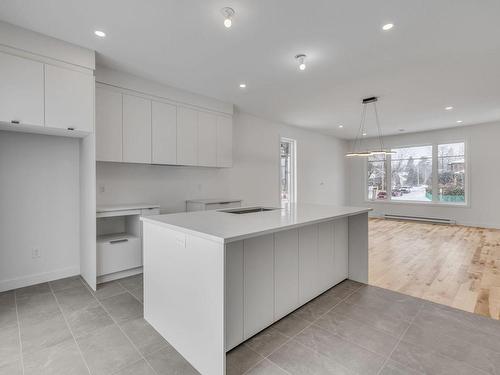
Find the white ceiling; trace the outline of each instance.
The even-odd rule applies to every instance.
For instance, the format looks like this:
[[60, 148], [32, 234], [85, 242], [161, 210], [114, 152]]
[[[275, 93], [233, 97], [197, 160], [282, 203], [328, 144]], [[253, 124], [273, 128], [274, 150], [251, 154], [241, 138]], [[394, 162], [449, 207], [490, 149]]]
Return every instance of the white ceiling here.
[[[345, 138], [355, 137], [359, 123], [362, 97], [380, 95], [379, 108], [384, 134], [397, 133], [400, 127], [409, 132], [457, 126], [456, 121], [463, 120], [464, 125], [500, 119], [500, 0], [419, 0], [413, 1], [391, 0], [152, 0], [145, 1], [133, 0], [1, 0], [0, 19], [17, 25], [96, 50], [98, 54], [98, 64], [135, 74], [173, 86], [234, 103], [239, 109], [269, 119], [308, 128], [313, 128]], [[220, 8], [231, 5], [237, 12], [231, 29], [224, 28]], [[294, 57], [298, 53], [308, 54], [307, 70], [299, 73]], [[380, 27], [390, 21], [396, 25], [392, 31], [383, 32]], [[105, 30], [107, 37], [101, 40], [93, 35], [95, 29]], [[368, 121], [368, 136], [374, 133], [373, 121]], [[239, 89], [238, 84], [244, 81], [248, 86], [246, 90]], [[450, 112], [443, 110], [448, 104], [456, 108]]]

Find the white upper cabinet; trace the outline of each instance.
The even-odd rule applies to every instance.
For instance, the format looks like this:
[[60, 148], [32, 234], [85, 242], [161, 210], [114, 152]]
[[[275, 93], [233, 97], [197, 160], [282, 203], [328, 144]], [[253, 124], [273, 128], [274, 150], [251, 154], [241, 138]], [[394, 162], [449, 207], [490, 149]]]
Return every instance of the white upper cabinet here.
[[232, 167], [232, 143], [233, 123], [232, 118], [221, 116], [217, 116], [217, 167]]
[[98, 86], [96, 89], [96, 161], [122, 162], [122, 94], [118, 92], [104, 89]]
[[42, 63], [3, 53], [0, 53], [0, 121], [7, 122], [17, 122], [28, 125], [44, 126], [44, 79], [43, 74], [44, 68]]
[[189, 108], [178, 106], [177, 129], [177, 164], [184, 165], [197, 165], [198, 159], [198, 111]]
[[133, 163], [151, 163], [151, 101], [143, 98], [123, 94], [123, 161]]
[[198, 112], [198, 166], [204, 166], [215, 167], [217, 164], [217, 116], [213, 114], [204, 112]]
[[94, 77], [89, 73], [85, 73], [45, 64], [45, 126], [55, 128], [69, 129], [81, 131], [93, 132], [94, 122]]
[[152, 102], [152, 163], [157, 164], [177, 164], [177, 109], [175, 105], [153, 101]]

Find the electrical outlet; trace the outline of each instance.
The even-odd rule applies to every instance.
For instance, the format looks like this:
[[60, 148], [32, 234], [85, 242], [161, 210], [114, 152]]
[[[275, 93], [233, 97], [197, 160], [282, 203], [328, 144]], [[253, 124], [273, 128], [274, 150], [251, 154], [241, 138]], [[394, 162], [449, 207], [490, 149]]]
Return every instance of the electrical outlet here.
[[33, 249], [32, 250], [32, 259], [35, 259], [40, 258], [41, 255], [40, 250], [41, 249], [35, 248]]
[[106, 190], [105, 185], [101, 184], [103, 185], [99, 185], [99, 192], [101, 193], [105, 193]]

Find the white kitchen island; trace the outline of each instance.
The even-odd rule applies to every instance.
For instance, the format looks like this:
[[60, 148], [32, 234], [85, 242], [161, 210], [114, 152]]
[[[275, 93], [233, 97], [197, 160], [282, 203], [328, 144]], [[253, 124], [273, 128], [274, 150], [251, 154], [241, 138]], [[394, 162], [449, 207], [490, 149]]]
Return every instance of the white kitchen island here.
[[297, 204], [285, 209], [248, 213], [213, 211], [191, 212], [143, 218], [144, 262], [144, 318], [203, 375], [224, 375], [226, 352], [241, 343], [330, 288], [347, 278], [364, 283], [368, 281], [368, 208]]

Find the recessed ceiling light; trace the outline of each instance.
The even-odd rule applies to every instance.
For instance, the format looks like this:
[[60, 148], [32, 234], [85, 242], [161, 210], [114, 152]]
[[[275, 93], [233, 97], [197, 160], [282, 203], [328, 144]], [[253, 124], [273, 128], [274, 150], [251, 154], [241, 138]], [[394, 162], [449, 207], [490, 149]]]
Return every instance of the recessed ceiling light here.
[[235, 12], [233, 8], [227, 7], [225, 7], [221, 9], [221, 13], [223, 14], [224, 18], [224, 25], [226, 28], [230, 28], [232, 25], [232, 20], [235, 14]]
[[103, 31], [99, 30], [95, 30], [94, 33], [97, 36], [101, 38], [102, 38], [106, 37], [106, 33]]
[[246, 83], [241, 83], [240, 82], [239, 87], [243, 89], [247, 87]]
[[448, 106], [444, 108], [446, 109], [444, 110], [450, 111], [454, 109], [454, 107], [452, 106]]
[[459, 123], [463, 123], [463, 121], [462, 120], [458, 120], [455, 122]]
[[340, 128], [341, 128], [345, 127], [342, 125], [337, 126]]
[[387, 31], [393, 28], [394, 26], [394, 24], [390, 23], [383, 25], [382, 29], [385, 31]]
[[365, 132], [361, 134], [364, 136], [366, 136], [368, 134]]
[[306, 60], [306, 55], [304, 54], [299, 54], [295, 56], [295, 59], [298, 61], [299, 65], [298, 64], [299, 70], [304, 71], [306, 69], [305, 58]]

